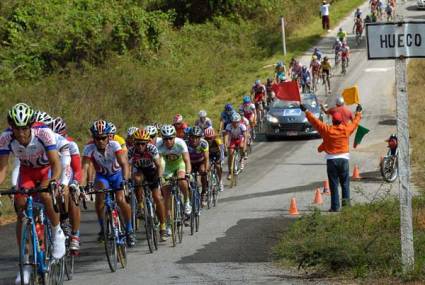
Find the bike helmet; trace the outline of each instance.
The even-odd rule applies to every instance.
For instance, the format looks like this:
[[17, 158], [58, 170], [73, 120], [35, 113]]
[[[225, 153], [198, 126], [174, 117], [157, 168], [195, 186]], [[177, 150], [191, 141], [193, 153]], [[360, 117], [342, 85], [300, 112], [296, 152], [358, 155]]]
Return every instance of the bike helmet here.
[[392, 140], [393, 139], [398, 140], [397, 134], [393, 133], [394, 134], [391, 134], [388, 140]]
[[195, 126], [191, 129], [190, 134], [190, 136], [195, 137], [202, 137], [203, 133], [202, 127], [201, 129], [199, 126]]
[[65, 121], [60, 117], [58, 117], [54, 119], [52, 125], [52, 129], [54, 132], [63, 135], [61, 134], [66, 134], [67, 128]]
[[214, 139], [216, 135], [214, 130], [211, 126], [210, 128], [206, 128], [204, 131], [204, 137], [207, 139]]
[[12, 125], [19, 127], [24, 127], [32, 125], [35, 121], [34, 111], [31, 107], [24, 103], [18, 103], [11, 108], [8, 113], [7, 119], [9, 124]]
[[110, 131], [111, 134], [115, 135], [117, 131], [117, 129], [115, 125], [116, 124], [111, 123], [113, 122], [108, 122], [108, 126], [109, 125], [111, 130]]
[[150, 136], [149, 132], [146, 129], [140, 128], [133, 134], [133, 138], [136, 140], [143, 141], [148, 141], [150, 140]]
[[158, 130], [155, 126], [149, 125], [147, 126], [145, 127], [147, 128], [145, 128], [147, 132], [148, 132], [151, 137], [153, 137], [157, 135], [158, 134]]
[[255, 80], [255, 85], [258, 86], [261, 84], [261, 80], [260, 79], [256, 79], [258, 80]]
[[328, 59], [328, 57], [326, 55], [324, 58], [324, 61], [327, 61]]
[[250, 103], [251, 101], [251, 99], [249, 95], [245, 95], [243, 98], [243, 103]]
[[336, 100], [336, 105], [339, 106], [343, 106], [345, 102], [343, 97], [341, 96], [339, 96]]
[[305, 65], [302, 66], [302, 70], [303, 72], [307, 71], [307, 66]]
[[205, 118], [207, 116], [207, 112], [205, 110], [201, 110], [201, 112], [200, 110], [198, 114], [200, 118]]
[[276, 64], [277, 67], [282, 67], [283, 66], [283, 62], [282, 61], [278, 61]]
[[163, 138], [171, 137], [175, 137], [176, 135], [176, 131], [174, 126], [172, 125], [163, 125], [160, 130]]
[[233, 111], [233, 107], [231, 103], [230, 105], [229, 103], [225, 105], [225, 111], [229, 111], [227, 112]]
[[313, 60], [317, 60], [318, 59], [316, 55], [313, 55], [312, 58]]
[[92, 136], [104, 135], [108, 135], [111, 133], [111, 129], [109, 124], [104, 120], [98, 120], [94, 122], [90, 128], [90, 133], [91, 131]]
[[176, 114], [173, 119], [173, 124], [178, 124], [183, 123], [183, 116], [180, 114]]
[[48, 114], [46, 112], [40, 111], [36, 111], [34, 112], [35, 122], [39, 122], [45, 124], [45, 125], [50, 127], [51, 126], [53, 122], [53, 118]]
[[127, 131], [127, 137], [131, 137], [139, 128], [134, 126], [132, 126], [128, 128]]
[[240, 122], [241, 118], [241, 114], [240, 116], [239, 114], [235, 112], [235, 113], [232, 114], [232, 116], [231, 121], [234, 122]]

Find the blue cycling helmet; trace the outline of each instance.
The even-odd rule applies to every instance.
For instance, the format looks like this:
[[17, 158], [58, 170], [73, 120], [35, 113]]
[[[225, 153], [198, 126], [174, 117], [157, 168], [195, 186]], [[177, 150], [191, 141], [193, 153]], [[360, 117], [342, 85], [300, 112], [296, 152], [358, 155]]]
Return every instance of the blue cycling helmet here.
[[284, 65], [285, 64], [281, 61], [279, 61], [275, 64], [279, 67], [280, 67]]
[[232, 111], [233, 109], [233, 108], [232, 104], [229, 103], [225, 105], [225, 111]]
[[251, 100], [250, 96], [247, 95], [243, 97], [243, 103], [250, 103], [251, 101]]
[[92, 136], [107, 135], [111, 134], [111, 127], [106, 121], [102, 120], [96, 120], [92, 125], [90, 129]]
[[260, 85], [261, 84], [261, 80], [259, 79], [258, 78], [255, 82], [255, 85]]

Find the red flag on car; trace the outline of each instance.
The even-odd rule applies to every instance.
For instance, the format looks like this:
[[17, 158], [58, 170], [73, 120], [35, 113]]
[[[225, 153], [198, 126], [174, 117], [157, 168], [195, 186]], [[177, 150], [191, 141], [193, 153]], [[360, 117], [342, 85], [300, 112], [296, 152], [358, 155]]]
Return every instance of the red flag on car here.
[[278, 84], [274, 84], [273, 83], [272, 88], [275, 93], [276, 97], [281, 100], [290, 101], [296, 101], [301, 102], [300, 93], [299, 87], [297, 81], [288, 81], [286, 82], [282, 82]]

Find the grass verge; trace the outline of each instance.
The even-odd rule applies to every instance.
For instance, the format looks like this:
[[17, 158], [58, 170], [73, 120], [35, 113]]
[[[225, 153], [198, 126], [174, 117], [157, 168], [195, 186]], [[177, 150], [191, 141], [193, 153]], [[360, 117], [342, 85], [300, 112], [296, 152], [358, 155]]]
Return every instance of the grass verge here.
[[338, 215], [323, 215], [317, 211], [310, 215], [305, 216], [295, 222], [275, 248], [275, 258], [280, 262], [297, 266], [301, 268], [310, 268], [324, 275], [341, 275], [352, 278], [360, 278], [367, 283], [376, 284], [398, 284], [403, 281], [413, 280], [422, 283], [425, 279], [425, 206], [425, 178], [425, 155], [421, 147], [425, 139], [425, 115], [423, 111], [422, 102], [425, 95], [423, 88], [425, 84], [425, 76], [422, 71], [425, 67], [425, 62], [420, 60], [411, 60], [408, 69], [409, 111], [410, 135], [411, 139], [413, 179], [414, 183], [421, 188], [420, 194], [413, 198], [413, 215], [415, 258], [415, 269], [408, 274], [403, 275], [400, 270], [400, 238], [399, 203], [397, 199], [390, 198], [382, 201], [360, 205], [356, 205], [343, 211]]

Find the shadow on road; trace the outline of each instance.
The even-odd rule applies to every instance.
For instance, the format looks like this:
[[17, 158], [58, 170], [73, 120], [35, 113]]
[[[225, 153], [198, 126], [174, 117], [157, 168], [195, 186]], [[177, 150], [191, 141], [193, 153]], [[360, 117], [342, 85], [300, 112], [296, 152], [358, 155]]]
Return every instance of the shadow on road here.
[[267, 217], [269, 218], [249, 219], [240, 220], [237, 224], [226, 231], [224, 236], [209, 244], [192, 255], [184, 257], [176, 263], [180, 264], [203, 263], [244, 262], [242, 263], [253, 262], [268, 262], [272, 260], [271, 255], [272, 251], [272, 247], [276, 245], [283, 233], [287, 230], [289, 225], [295, 220], [288, 217]]

